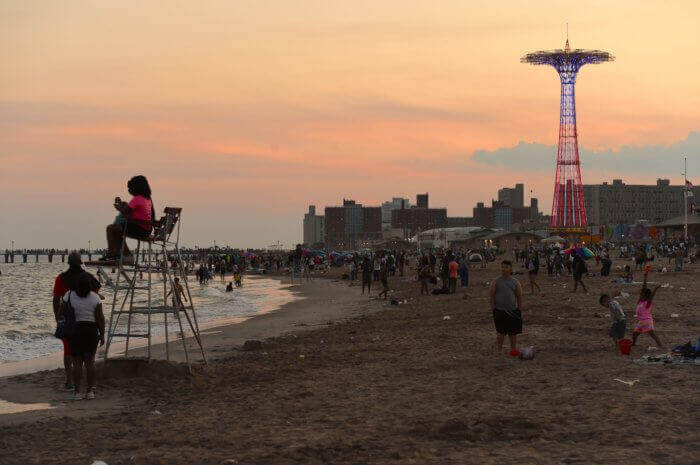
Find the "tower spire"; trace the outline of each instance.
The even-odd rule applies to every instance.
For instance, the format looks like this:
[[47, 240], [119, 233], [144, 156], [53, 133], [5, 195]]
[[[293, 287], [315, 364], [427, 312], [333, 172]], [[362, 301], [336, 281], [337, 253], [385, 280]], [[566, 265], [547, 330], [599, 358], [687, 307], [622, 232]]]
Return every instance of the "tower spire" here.
[[566, 24], [566, 35], [565, 52], [570, 52], [569, 38], [568, 35], [568, 21]]

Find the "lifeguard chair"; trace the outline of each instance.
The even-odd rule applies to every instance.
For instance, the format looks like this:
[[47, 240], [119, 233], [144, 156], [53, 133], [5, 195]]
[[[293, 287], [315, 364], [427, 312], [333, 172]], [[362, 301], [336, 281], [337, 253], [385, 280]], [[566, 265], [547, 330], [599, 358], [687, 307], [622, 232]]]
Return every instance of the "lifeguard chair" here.
[[[125, 338], [124, 358], [129, 358], [131, 338], [147, 338], [146, 357], [150, 362], [153, 331], [153, 315], [163, 315], [164, 321], [165, 350], [166, 360], [170, 360], [170, 337], [167, 317], [171, 315], [177, 323], [186, 362], [190, 367], [190, 361], [183, 316], [201, 353], [203, 364], [206, 360], [195, 311], [187, 279], [187, 271], [183, 263], [179, 248], [180, 227], [182, 208], [166, 207], [162, 218], [154, 222], [154, 231], [148, 239], [130, 238], [138, 241], [133, 253], [133, 262], [125, 260], [124, 254], [127, 237], [123, 238], [119, 260], [112, 262], [95, 262], [89, 263], [98, 266], [98, 275], [113, 292], [112, 303], [103, 358], [106, 362], [109, 358], [110, 349], [116, 338]], [[181, 279], [187, 298], [186, 304], [180, 300], [174, 280], [177, 276]], [[163, 288], [163, 302], [154, 302], [154, 288]], [[116, 278], [112, 279], [105, 270], [108, 266], [116, 270]], [[146, 320], [138, 330], [135, 320], [144, 316]], [[146, 278], [146, 284], [138, 283], [139, 277]]]

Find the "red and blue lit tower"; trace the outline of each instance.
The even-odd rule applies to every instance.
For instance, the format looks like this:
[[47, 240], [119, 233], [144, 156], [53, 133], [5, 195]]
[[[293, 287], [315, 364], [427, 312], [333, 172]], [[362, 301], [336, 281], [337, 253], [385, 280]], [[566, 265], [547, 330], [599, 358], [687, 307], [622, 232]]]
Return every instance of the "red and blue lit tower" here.
[[615, 60], [610, 53], [597, 50], [571, 50], [567, 39], [564, 50], [541, 51], [530, 53], [522, 58], [520, 62], [538, 65], [549, 65], [554, 67], [560, 76], [561, 86], [560, 122], [555, 184], [550, 225], [550, 230], [564, 234], [573, 234], [586, 232], [587, 222], [583, 194], [578, 146], [575, 101], [575, 84], [577, 73], [583, 65], [600, 63]]

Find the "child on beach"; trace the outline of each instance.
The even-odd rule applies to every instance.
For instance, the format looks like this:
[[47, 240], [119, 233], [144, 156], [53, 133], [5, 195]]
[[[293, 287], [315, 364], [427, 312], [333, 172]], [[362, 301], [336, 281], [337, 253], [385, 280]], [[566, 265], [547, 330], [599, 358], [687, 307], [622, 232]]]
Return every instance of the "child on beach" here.
[[632, 345], [635, 345], [639, 334], [644, 333], [648, 333], [651, 338], [656, 342], [657, 346], [661, 348], [662, 344], [659, 338], [655, 333], [653, 319], [651, 311], [653, 306], [653, 299], [660, 286], [656, 286], [653, 291], [647, 287], [647, 279], [649, 270], [647, 269], [644, 274], [644, 280], [642, 289], [640, 293], [640, 297], [636, 309], [636, 316], [638, 320], [637, 324], [633, 333], [633, 341]]
[[612, 323], [609, 331], [609, 335], [612, 339], [615, 346], [617, 348], [620, 339], [624, 338], [626, 330], [626, 317], [623, 309], [620, 303], [614, 298], [617, 297], [621, 294], [619, 292], [612, 297], [606, 294], [601, 294], [599, 301], [600, 305], [609, 309], [612, 320]]
[[241, 287], [242, 285], [241, 279], [241, 275], [240, 271], [236, 270], [236, 271], [234, 274], [234, 280], [236, 287]]
[[180, 283], [178, 277], [174, 277], [174, 284], [173, 288], [166, 294], [166, 298], [172, 294], [172, 305], [176, 308], [180, 308], [184, 307], [183, 300], [187, 303], [187, 298], [185, 294], [184, 289]]

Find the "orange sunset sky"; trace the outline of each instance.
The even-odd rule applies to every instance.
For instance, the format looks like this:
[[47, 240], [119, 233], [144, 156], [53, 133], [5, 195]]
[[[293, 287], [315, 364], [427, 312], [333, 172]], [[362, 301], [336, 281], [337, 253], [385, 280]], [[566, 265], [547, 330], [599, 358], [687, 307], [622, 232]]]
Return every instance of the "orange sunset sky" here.
[[373, 206], [391, 198], [429, 191], [431, 206], [446, 206], [450, 216], [469, 216], [476, 201], [490, 202], [499, 187], [523, 181], [548, 214], [551, 205], [559, 113], [559, 81], [554, 69], [520, 64], [519, 58], [530, 51], [563, 47], [567, 20], [571, 47], [608, 50], [617, 57], [613, 63], [583, 67], [576, 85], [583, 183], [622, 178], [625, 182], [654, 183], [657, 177], [670, 177], [673, 184], [681, 184], [682, 157], [687, 155], [690, 177], [700, 169], [700, 27], [699, 1], [500, 1], [244, 1], [0, 1], [0, 250], [15, 240], [15, 248], [104, 246], [104, 226], [113, 219], [112, 199], [117, 195], [127, 198], [126, 182], [131, 175], [146, 174], [152, 185], [156, 207], [183, 206], [184, 245], [266, 246], [279, 240], [289, 247], [302, 239], [301, 219], [309, 203], [320, 209], [348, 198]]

